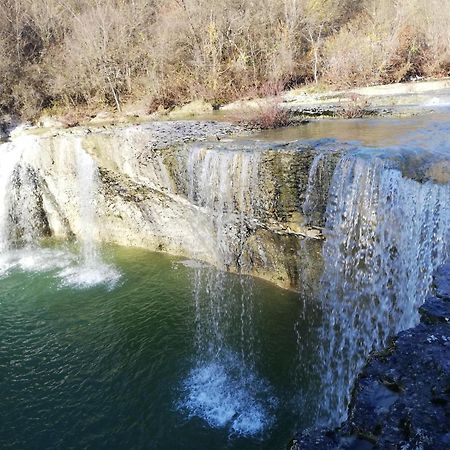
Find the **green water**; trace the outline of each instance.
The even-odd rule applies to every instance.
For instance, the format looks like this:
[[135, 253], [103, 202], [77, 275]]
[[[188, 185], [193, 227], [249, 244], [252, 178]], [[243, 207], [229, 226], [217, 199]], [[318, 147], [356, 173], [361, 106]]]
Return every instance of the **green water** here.
[[[83, 288], [61, 284], [60, 268], [51, 267], [53, 262], [62, 260], [69, 249], [57, 254], [48, 253], [37, 265], [28, 264], [11, 268], [0, 280], [0, 448], [5, 449], [116, 449], [269, 449], [284, 448], [296, 429], [312, 425], [317, 401], [314, 372], [315, 358], [316, 326], [319, 320], [314, 301], [256, 280], [252, 284], [252, 335], [254, 339], [254, 365], [246, 380], [219, 378], [221, 386], [212, 385], [204, 392], [191, 391], [190, 395], [211, 395], [210, 404], [220, 408], [224, 393], [236, 404], [236, 414], [243, 414], [250, 423], [243, 423], [237, 432], [227, 423], [211, 424], [210, 413], [189, 407], [189, 376], [203, 362], [196, 343], [199, 330], [195, 323], [196, 311], [193, 280], [203, 270], [186, 266], [181, 259], [139, 250], [110, 248], [104, 250], [104, 258], [120, 272], [120, 279], [116, 283]], [[245, 286], [237, 276], [229, 275], [225, 280], [229, 303], [239, 302]], [[257, 415], [262, 412], [269, 420], [254, 432], [251, 426], [256, 398]], [[240, 339], [238, 333], [227, 336], [227, 350], [232, 354]], [[229, 354], [225, 352], [217, 356], [227, 370]], [[236, 317], [230, 312], [227, 320], [238, 325], [240, 318], [236, 307]]]

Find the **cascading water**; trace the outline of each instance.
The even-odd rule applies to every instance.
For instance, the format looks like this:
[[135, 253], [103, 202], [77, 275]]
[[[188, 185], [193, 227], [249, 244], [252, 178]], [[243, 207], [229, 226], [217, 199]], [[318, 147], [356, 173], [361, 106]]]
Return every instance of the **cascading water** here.
[[0, 151], [2, 162], [0, 169], [0, 252], [1, 264], [0, 273], [6, 272], [16, 265], [25, 270], [33, 270], [42, 266], [42, 262], [35, 251], [37, 242], [47, 231], [47, 224], [43, 213], [38, 185], [38, 177], [32, 167], [25, 162], [23, 157], [26, 152], [33, 153], [37, 148], [35, 139], [31, 136], [23, 135], [13, 141], [0, 145]]
[[[222, 270], [200, 267], [195, 270], [194, 281], [194, 293], [196, 304], [196, 322], [197, 326], [196, 345], [197, 362], [184, 384], [185, 397], [181, 405], [190, 415], [201, 417], [214, 427], [226, 427], [233, 433], [240, 435], [257, 435], [262, 433], [271, 421], [270, 410], [274, 403], [268, 384], [257, 376], [255, 364], [256, 357], [254, 347], [252, 280], [244, 276], [237, 276], [234, 282], [240, 286], [230, 286], [231, 280], [224, 272], [232, 267], [242, 268], [246, 263], [242, 256], [248, 229], [253, 226], [257, 204], [260, 160], [260, 154], [252, 152], [208, 149], [198, 146], [189, 153], [187, 167], [189, 181], [188, 199], [199, 207], [210, 223], [212, 241], [210, 247], [214, 249]], [[240, 299], [230, 292], [240, 292]]]
[[0, 145], [0, 153], [2, 161], [0, 165], [0, 256], [9, 249], [11, 244], [10, 239], [10, 208], [11, 202], [10, 193], [12, 188], [13, 176], [15, 170], [20, 160], [21, 153], [17, 147], [9, 142]]
[[320, 208], [327, 204], [329, 186], [332, 172], [335, 164], [330, 157], [330, 152], [320, 152], [315, 155], [309, 170], [308, 177], [304, 201], [301, 208], [304, 216], [305, 225], [311, 225], [312, 223], [319, 224], [321, 223], [324, 211]]
[[80, 231], [80, 238], [82, 249], [82, 253], [83, 263], [88, 266], [92, 266], [98, 263], [98, 252], [95, 244], [94, 235], [96, 231], [96, 206], [95, 197], [97, 190], [97, 168], [94, 160], [84, 150], [80, 141], [78, 141], [78, 145], [76, 153], [78, 179], [79, 187], [79, 217], [81, 230]]
[[324, 390], [321, 412], [322, 419], [335, 425], [345, 418], [348, 399], [354, 379], [371, 350], [380, 348], [385, 345], [389, 336], [415, 324], [418, 319], [418, 307], [424, 300], [431, 284], [433, 271], [447, 258], [450, 227], [450, 185], [440, 185], [428, 181], [423, 183], [404, 177], [395, 162], [365, 155], [343, 157], [334, 172], [326, 215], [326, 242], [323, 250], [325, 266], [322, 282], [324, 305], [321, 358]]
[[45, 215], [43, 214], [37, 175], [33, 168], [27, 165], [22, 162], [16, 167], [11, 188], [11, 198], [12, 210], [11, 214], [15, 225], [17, 237], [14, 240], [22, 245], [26, 249], [30, 250], [37, 245], [40, 237], [47, 232], [47, 225]]
[[91, 156], [84, 150], [81, 139], [76, 141], [75, 152], [78, 187], [79, 231], [79, 239], [81, 246], [81, 259], [79, 265], [67, 268], [61, 272], [62, 281], [63, 285], [83, 287], [89, 287], [101, 284], [114, 285], [120, 276], [116, 270], [111, 266], [104, 263], [101, 258], [95, 238], [97, 224], [96, 215], [96, 198], [98, 190], [97, 182], [98, 170], [95, 162]]

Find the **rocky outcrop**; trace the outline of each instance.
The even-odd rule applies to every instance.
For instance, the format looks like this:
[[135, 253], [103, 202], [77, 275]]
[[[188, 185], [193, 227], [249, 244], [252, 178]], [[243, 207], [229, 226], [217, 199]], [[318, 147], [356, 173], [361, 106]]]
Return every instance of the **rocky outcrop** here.
[[435, 275], [434, 281], [435, 287], [434, 292], [420, 309], [421, 322], [418, 326], [400, 333], [386, 349], [371, 356], [366, 366], [357, 379], [349, 408], [348, 420], [337, 430], [315, 430], [304, 433], [294, 440], [290, 450], [385, 449], [409, 449], [438, 450], [450, 449], [450, 263], [441, 267]]
[[[63, 129], [31, 130], [13, 138], [25, 149], [23, 160], [37, 175], [42, 195], [42, 205], [52, 235], [64, 238], [81, 235], [79, 207], [80, 178], [77, 155], [80, 151], [90, 154], [98, 166], [98, 192], [93, 200], [97, 206], [98, 225], [93, 232], [96, 240], [128, 246], [137, 246], [205, 261], [225, 270], [258, 276], [285, 288], [297, 289], [299, 281], [299, 266], [306, 265], [311, 279], [300, 282], [311, 282], [321, 270], [321, 245], [327, 187], [342, 148], [337, 148], [335, 143], [325, 142], [309, 145], [297, 143], [282, 144], [245, 141], [242, 130], [235, 126], [213, 122], [156, 122], [143, 125]], [[314, 160], [320, 154], [326, 155], [320, 161], [320, 183], [310, 173]], [[307, 218], [302, 207], [308, 199]]]

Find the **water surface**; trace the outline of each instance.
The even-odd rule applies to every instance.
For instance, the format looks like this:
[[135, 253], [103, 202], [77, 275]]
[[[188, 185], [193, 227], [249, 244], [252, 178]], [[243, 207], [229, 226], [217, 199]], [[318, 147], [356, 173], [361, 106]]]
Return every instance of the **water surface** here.
[[[242, 449], [264, 449], [283, 448], [297, 427], [312, 425], [317, 398], [310, 395], [315, 389], [311, 373], [315, 358], [310, 344], [316, 340], [313, 324], [319, 316], [309, 299], [299, 303], [298, 295], [257, 280], [252, 283], [254, 351], [254, 366], [248, 369], [246, 380], [232, 374], [228, 365], [239, 347], [240, 333], [227, 335], [225, 348], [218, 358], [224, 366], [205, 366], [196, 346], [196, 310], [193, 281], [196, 264], [182, 264], [180, 259], [139, 250], [112, 248], [107, 250], [105, 259], [119, 271], [121, 277], [114, 286], [106, 284], [85, 288], [61, 284], [61, 268], [49, 263], [58, 259], [69, 268], [72, 260], [69, 250], [52, 248], [40, 256], [39, 265], [28, 264], [14, 267], [0, 279], [0, 396], [0, 447], [7, 449], [57, 448]], [[237, 276], [228, 275], [225, 280], [231, 304], [240, 300], [242, 285]], [[231, 408], [243, 419], [234, 431], [229, 421], [214, 424], [214, 417], [229, 414]], [[207, 378], [196, 392], [189, 384], [194, 371], [202, 367]], [[303, 304], [308, 310], [308, 321], [302, 321], [295, 327]], [[294, 328], [299, 330], [301, 342], [301, 365], [297, 367], [299, 356]], [[255, 425], [262, 414], [270, 420], [261, 427]], [[239, 323], [240, 317], [231, 317], [233, 323]], [[37, 256], [31, 250], [28, 261]], [[225, 393], [232, 402], [223, 402]], [[209, 399], [195, 397], [209, 395]]]

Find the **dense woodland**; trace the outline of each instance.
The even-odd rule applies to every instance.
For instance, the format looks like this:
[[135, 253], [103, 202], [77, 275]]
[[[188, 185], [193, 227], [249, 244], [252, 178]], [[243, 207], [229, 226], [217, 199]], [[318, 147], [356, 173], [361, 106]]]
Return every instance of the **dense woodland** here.
[[203, 99], [216, 105], [237, 98], [271, 94], [279, 90], [307, 83], [340, 87], [402, 81], [417, 77], [446, 76], [450, 71], [450, 0], [0, 0], [0, 109], [4, 112], [19, 114], [26, 118], [36, 117], [44, 109], [56, 112], [79, 108], [93, 111], [106, 107], [120, 109], [127, 103], [142, 102], [150, 113], [160, 107], [168, 108], [195, 99]]

